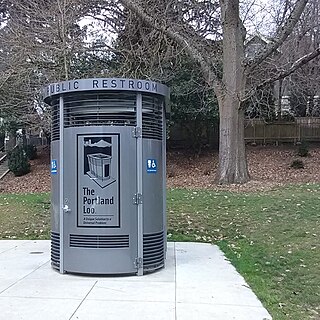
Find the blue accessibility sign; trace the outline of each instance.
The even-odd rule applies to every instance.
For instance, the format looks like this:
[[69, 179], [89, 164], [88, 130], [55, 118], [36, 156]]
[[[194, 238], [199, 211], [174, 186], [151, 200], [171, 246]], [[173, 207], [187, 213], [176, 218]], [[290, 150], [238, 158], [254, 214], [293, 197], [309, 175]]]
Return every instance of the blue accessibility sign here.
[[157, 160], [155, 159], [147, 159], [147, 168], [146, 168], [148, 173], [157, 173]]
[[51, 159], [51, 174], [57, 174], [57, 170], [58, 168], [57, 164], [57, 160], [53, 159], [52, 161]]

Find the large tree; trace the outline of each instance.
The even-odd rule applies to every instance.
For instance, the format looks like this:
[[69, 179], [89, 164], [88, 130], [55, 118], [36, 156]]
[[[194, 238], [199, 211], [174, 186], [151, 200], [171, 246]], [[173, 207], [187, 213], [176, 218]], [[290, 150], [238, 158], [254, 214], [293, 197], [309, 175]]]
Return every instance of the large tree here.
[[[316, 56], [320, 54], [318, 46], [313, 52], [308, 53], [291, 63], [276, 69], [271, 73], [261, 77], [260, 81], [252, 81], [252, 78], [259, 66], [279, 51], [294, 29], [306, 5], [309, 0], [296, 0], [292, 6], [286, 6], [279, 26], [274, 34], [273, 39], [251, 57], [245, 57], [244, 43], [246, 34], [243, 22], [240, 18], [239, 0], [222, 0], [218, 1], [192, 0], [185, 1], [173, 0], [165, 0], [157, 3], [153, 0], [144, 1], [134, 0], [118, 0], [123, 7], [133, 13], [145, 24], [173, 41], [199, 65], [208, 87], [215, 92], [219, 102], [220, 122], [219, 164], [217, 172], [217, 182], [222, 184], [229, 183], [243, 183], [249, 180], [244, 141], [244, 111], [245, 102], [258, 90], [275, 80], [283, 78]], [[220, 54], [222, 49], [222, 77]], [[110, 1], [105, 0], [106, 8]], [[222, 22], [217, 27], [217, 21]], [[112, 1], [113, 5], [117, 1]]]

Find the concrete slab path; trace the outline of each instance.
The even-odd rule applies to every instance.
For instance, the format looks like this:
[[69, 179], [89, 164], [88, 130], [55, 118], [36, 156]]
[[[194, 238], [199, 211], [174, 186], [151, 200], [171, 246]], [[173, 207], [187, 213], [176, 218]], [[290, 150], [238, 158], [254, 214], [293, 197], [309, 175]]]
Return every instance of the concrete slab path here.
[[0, 240], [0, 319], [7, 320], [129, 320], [143, 319], [150, 320], [253, 320], [268, 320], [272, 318], [243, 279], [226, 259], [218, 247], [209, 244], [193, 243], [169, 243], [165, 268], [155, 273], [143, 276], [110, 277], [84, 276], [65, 274], [60, 274], [51, 268], [50, 261], [50, 241], [16, 240]]

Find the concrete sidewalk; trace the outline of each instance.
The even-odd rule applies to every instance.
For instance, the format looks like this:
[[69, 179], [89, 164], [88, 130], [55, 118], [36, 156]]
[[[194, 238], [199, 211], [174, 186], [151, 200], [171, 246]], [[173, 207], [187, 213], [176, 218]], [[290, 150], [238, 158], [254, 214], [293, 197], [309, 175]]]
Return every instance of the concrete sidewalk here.
[[79, 276], [67, 274], [62, 275], [52, 269], [50, 265], [50, 241], [31, 241], [1, 240], [0, 245], [0, 319], [9, 320], [121, 320], [134, 320], [138, 319], [155, 320], [159, 319], [164, 320], [256, 320], [271, 319], [271, 317], [243, 279], [226, 259], [218, 247], [207, 244], [193, 243], [169, 243], [166, 264], [166, 268], [155, 273], [139, 277], [135, 276], [125, 277], [107, 277]]

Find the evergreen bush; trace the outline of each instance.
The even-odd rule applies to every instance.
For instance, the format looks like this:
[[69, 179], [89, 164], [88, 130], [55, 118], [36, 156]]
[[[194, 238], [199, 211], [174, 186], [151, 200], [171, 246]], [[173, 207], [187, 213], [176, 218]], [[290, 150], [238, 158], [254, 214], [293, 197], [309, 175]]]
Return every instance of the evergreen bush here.
[[33, 160], [37, 158], [37, 150], [36, 146], [32, 145], [27, 145], [23, 148], [26, 153], [27, 156], [29, 160]]
[[295, 169], [302, 169], [304, 168], [304, 164], [302, 160], [298, 159], [294, 159], [296, 160], [293, 160], [290, 166]]
[[307, 144], [305, 143], [307, 142], [303, 142], [298, 146], [298, 150], [297, 152], [299, 156], [303, 157], [307, 157], [309, 154], [309, 149]]
[[20, 147], [17, 147], [8, 153], [8, 165], [9, 169], [13, 172], [15, 176], [21, 176], [26, 174], [30, 172], [30, 165], [28, 157], [24, 149]]

